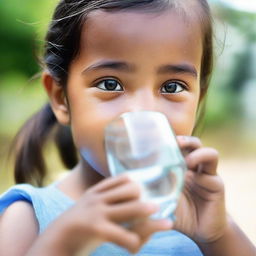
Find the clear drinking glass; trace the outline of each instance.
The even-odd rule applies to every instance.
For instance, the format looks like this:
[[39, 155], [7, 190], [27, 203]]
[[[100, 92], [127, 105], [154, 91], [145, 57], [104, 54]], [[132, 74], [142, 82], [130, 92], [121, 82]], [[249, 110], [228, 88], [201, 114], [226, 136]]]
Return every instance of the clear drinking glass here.
[[142, 192], [141, 200], [152, 201], [160, 205], [160, 211], [153, 215], [152, 218], [172, 218], [180, 194], [183, 187], [186, 166], [185, 161], [177, 143], [175, 135], [166, 117], [161, 112], [145, 111], [138, 111], [136, 112], [128, 112], [123, 114], [107, 126], [105, 130], [105, 143], [107, 159], [111, 175], [114, 176], [125, 173], [141, 185]]

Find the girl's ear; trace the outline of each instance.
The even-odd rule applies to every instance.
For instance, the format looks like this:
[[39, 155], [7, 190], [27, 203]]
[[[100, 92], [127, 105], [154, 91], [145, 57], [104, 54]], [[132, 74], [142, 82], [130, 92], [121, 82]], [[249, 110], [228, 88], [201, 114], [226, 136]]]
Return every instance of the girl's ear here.
[[47, 72], [43, 72], [42, 77], [42, 81], [45, 89], [48, 95], [52, 109], [59, 123], [63, 124], [64, 125], [69, 125], [70, 123], [70, 115], [67, 100], [64, 91], [63, 87], [58, 84], [51, 75]]

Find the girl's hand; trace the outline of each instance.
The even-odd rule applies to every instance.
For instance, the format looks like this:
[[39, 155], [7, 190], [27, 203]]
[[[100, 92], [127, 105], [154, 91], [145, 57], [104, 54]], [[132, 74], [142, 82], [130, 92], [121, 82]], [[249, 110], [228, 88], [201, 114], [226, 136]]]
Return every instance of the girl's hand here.
[[[34, 254], [44, 245], [49, 248], [46, 255], [73, 255], [82, 250], [88, 253], [104, 242], [112, 242], [127, 249], [133, 253], [139, 250], [142, 245], [147, 241], [151, 234], [157, 231], [169, 230], [173, 226], [168, 220], [152, 220], [148, 217], [157, 211], [158, 207], [154, 205], [140, 201], [140, 189], [138, 185], [123, 174], [122, 176], [106, 179], [87, 190], [79, 201], [70, 209], [63, 214], [46, 230], [37, 243], [38, 245], [31, 251], [31, 255], [42, 255], [40, 254]], [[48, 236], [55, 237], [55, 242], [49, 245], [48, 241], [53, 241]], [[125, 223], [131, 224], [129, 229], [125, 228]]]
[[177, 220], [174, 228], [184, 233], [190, 237], [196, 242], [201, 243], [209, 243], [215, 241], [224, 234], [227, 223], [227, 219], [224, 198], [224, 186], [222, 181], [216, 172], [218, 160], [218, 152], [211, 148], [203, 148], [200, 140], [196, 137], [178, 136], [178, 142], [181, 149], [184, 154], [188, 169], [185, 178], [185, 182], [184, 189], [179, 202], [176, 212]]

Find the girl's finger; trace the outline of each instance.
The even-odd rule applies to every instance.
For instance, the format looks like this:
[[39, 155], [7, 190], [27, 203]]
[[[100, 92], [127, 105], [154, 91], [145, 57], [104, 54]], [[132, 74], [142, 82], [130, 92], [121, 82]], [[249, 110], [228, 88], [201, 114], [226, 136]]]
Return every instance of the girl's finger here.
[[191, 136], [177, 136], [177, 141], [180, 148], [184, 156], [185, 156], [196, 149], [202, 147], [202, 143], [199, 138]]
[[141, 193], [141, 189], [139, 185], [133, 181], [129, 180], [131, 181], [122, 184], [102, 193], [102, 198], [106, 203], [111, 204], [122, 202], [129, 200], [131, 200], [138, 199]]
[[199, 195], [204, 198], [209, 197], [209, 194], [217, 193], [222, 192], [224, 191], [224, 187], [222, 179], [217, 175], [216, 176], [214, 175], [209, 176], [208, 174], [198, 174], [192, 171], [188, 170], [186, 173], [186, 184], [191, 184], [191, 182], [193, 182], [197, 185], [193, 187], [194, 194], [195, 193]]
[[121, 223], [124, 222], [131, 221], [135, 219], [141, 219], [149, 217], [151, 215], [159, 210], [159, 206], [152, 203], [140, 202], [142, 201], [135, 200], [137, 201], [132, 201], [125, 203], [120, 204], [112, 205], [108, 208], [108, 215], [111, 219], [113, 221]]
[[90, 190], [92, 192], [103, 192], [107, 190], [111, 189], [117, 186], [119, 186], [128, 182], [131, 182], [131, 180], [128, 176], [124, 174], [125, 175], [121, 175], [114, 177], [110, 177], [103, 180], [98, 183], [88, 190], [88, 191]]
[[187, 155], [186, 157], [186, 161], [188, 169], [192, 170], [198, 173], [203, 173], [211, 175], [215, 175], [218, 173], [216, 172], [218, 161], [218, 153], [215, 149], [211, 148], [200, 148]]

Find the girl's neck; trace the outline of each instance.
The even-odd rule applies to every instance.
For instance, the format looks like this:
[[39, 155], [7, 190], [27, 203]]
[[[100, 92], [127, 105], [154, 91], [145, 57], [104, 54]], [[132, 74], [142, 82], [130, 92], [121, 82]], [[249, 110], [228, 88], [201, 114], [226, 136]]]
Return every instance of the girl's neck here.
[[85, 162], [80, 161], [77, 166], [73, 169], [71, 171], [68, 175], [64, 177], [58, 185], [57, 187], [65, 194], [74, 200], [78, 200], [88, 188], [95, 184], [104, 179], [104, 177], [94, 170]]

